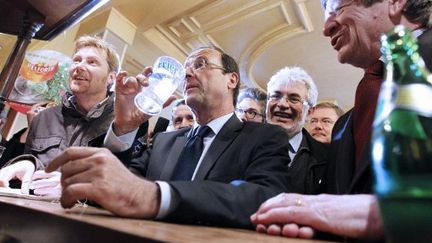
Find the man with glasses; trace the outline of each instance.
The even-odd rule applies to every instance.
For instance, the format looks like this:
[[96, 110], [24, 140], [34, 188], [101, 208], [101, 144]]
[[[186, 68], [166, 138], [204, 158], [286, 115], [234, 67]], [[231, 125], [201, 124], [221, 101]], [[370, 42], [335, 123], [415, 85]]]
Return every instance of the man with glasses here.
[[331, 45], [337, 52], [338, 60], [342, 63], [347, 63], [365, 70], [365, 75], [357, 87], [354, 108], [338, 119], [333, 131], [333, 135], [329, 157], [326, 193], [341, 194], [346, 195], [334, 195], [324, 194], [316, 196], [308, 196], [297, 194], [283, 194], [269, 200], [261, 206], [257, 213], [250, 218], [257, 226], [257, 231], [290, 237], [312, 238], [320, 231], [348, 238], [368, 240], [384, 240], [383, 228], [376, 198], [372, 194], [372, 182], [369, 144], [372, 122], [380, 86], [383, 79], [383, 66], [380, 60], [380, 35], [389, 31], [396, 25], [402, 24], [411, 29], [417, 29], [418, 38], [420, 46], [419, 50], [429, 69], [432, 70], [432, 55], [431, 51], [432, 41], [432, 0], [321, 0], [325, 13], [324, 35], [330, 38]]
[[267, 123], [278, 125], [285, 129], [285, 133], [288, 135], [290, 147], [288, 152], [290, 161], [287, 165], [290, 171], [289, 180], [289, 191], [294, 192], [308, 194], [316, 194], [322, 192], [324, 188], [324, 178], [326, 165], [327, 147], [323, 144], [316, 141], [310, 135], [304, 128], [305, 122], [309, 109], [315, 106], [318, 95], [318, 91], [314, 82], [307, 72], [301, 68], [297, 67], [285, 67], [272, 76], [267, 85], [268, 96], [267, 107]]
[[306, 125], [305, 127], [306, 129], [314, 139], [322, 143], [329, 144], [331, 143], [332, 130], [338, 118], [344, 114], [344, 111], [340, 107], [335, 104], [328, 102], [323, 102], [318, 104], [313, 108], [310, 111], [308, 115]]
[[252, 122], [265, 123], [265, 109], [267, 97], [266, 93], [256, 88], [248, 88], [241, 91], [238, 98], [236, 109], [236, 114], [241, 121], [246, 122]]
[[[240, 83], [237, 64], [232, 57], [215, 47], [207, 47], [195, 50], [187, 58], [185, 64], [186, 74], [183, 90], [186, 102], [195, 114], [197, 124], [191, 129], [182, 129], [177, 131], [162, 133], [155, 137], [152, 147], [148, 149], [140, 160], [132, 162], [125, 159], [125, 164], [140, 177], [133, 174], [107, 149], [85, 148], [71, 148], [52, 161], [47, 170], [52, 171], [62, 165], [62, 180], [63, 190], [61, 202], [64, 207], [72, 207], [78, 199], [86, 198], [94, 201], [117, 215], [149, 219], [159, 219], [181, 223], [253, 228], [249, 217], [263, 201], [287, 189], [287, 153], [288, 149], [287, 138], [280, 127], [267, 124], [243, 123], [235, 116], [234, 109]], [[134, 137], [134, 132], [138, 126], [149, 118], [134, 106], [133, 100], [139, 89], [139, 82], [122, 82], [127, 73], [123, 72], [117, 77], [116, 88], [115, 117], [112, 128], [108, 133], [106, 144], [112, 151], [121, 152], [128, 149], [131, 142], [127, 137]], [[147, 68], [137, 78], [140, 83], [147, 83], [145, 76], [151, 72], [151, 68]]]

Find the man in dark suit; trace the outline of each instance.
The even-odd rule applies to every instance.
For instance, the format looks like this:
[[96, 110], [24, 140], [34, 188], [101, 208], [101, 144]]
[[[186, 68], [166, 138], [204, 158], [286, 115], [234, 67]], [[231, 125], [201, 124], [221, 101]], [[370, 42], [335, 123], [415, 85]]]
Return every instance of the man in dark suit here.
[[[384, 78], [384, 70], [381, 61], [379, 61], [365, 68], [365, 75], [358, 85], [354, 108], [341, 117], [335, 125], [332, 141], [330, 156], [332, 162], [329, 167], [328, 173], [328, 184], [327, 192], [337, 194], [347, 194], [372, 193], [372, 179], [370, 141], [372, 124], [375, 113], [375, 109], [381, 84]], [[432, 11], [432, 2], [418, 1], [406, 1], [405, 5], [407, 10], [403, 12], [407, 22], [400, 22], [414, 29], [421, 35], [418, 38], [419, 50], [429, 70], [432, 70], [432, 29], [430, 29], [431, 23], [427, 24]], [[399, 2], [395, 0], [395, 5]], [[429, 10], [425, 10], [428, 6]], [[429, 29], [421, 29], [429, 27]]]
[[[268, 124], [248, 123], [244, 124], [237, 119], [234, 112], [239, 85], [238, 67], [233, 58], [216, 48], [201, 48], [189, 55], [185, 63], [186, 75], [183, 87], [186, 103], [195, 113], [197, 124], [194, 128], [159, 134], [154, 140], [153, 146], [146, 151], [141, 159], [132, 161], [125, 160], [127, 166], [134, 172], [144, 178], [134, 176], [108, 149], [82, 148], [70, 148], [52, 161], [47, 170], [52, 171], [62, 165], [62, 184], [63, 188], [61, 202], [64, 207], [72, 207], [78, 199], [86, 198], [94, 201], [117, 215], [150, 219], [156, 218], [175, 222], [248, 228], [252, 226], [249, 217], [263, 201], [287, 189], [287, 163], [288, 139], [280, 127]], [[139, 86], [137, 82], [123, 82], [124, 72], [119, 74], [116, 85], [115, 119], [106, 139], [106, 144], [112, 151], [121, 152], [128, 148], [132, 142], [127, 137], [134, 137], [134, 131], [150, 117], [138, 111], [133, 102]], [[203, 129], [208, 131], [203, 137], [203, 152], [196, 165], [185, 166], [183, 158], [195, 149], [189, 148], [190, 141], [197, 138]], [[136, 79], [141, 83], [148, 81], [145, 76], [151, 72], [151, 68], [147, 68]], [[184, 177], [187, 166], [189, 175]]]
[[354, 108], [339, 119], [333, 130], [332, 142], [327, 175], [327, 192], [337, 194], [357, 194], [355, 195], [331, 195], [305, 196], [297, 194], [283, 194], [264, 203], [256, 214], [252, 216], [252, 221], [258, 225], [256, 230], [272, 234], [281, 234], [285, 236], [308, 238], [313, 237], [317, 230], [345, 237], [372, 240], [384, 240], [383, 228], [376, 197], [370, 194], [372, 190], [372, 182], [370, 152], [369, 146], [371, 134], [371, 128], [380, 87], [383, 77], [383, 65], [380, 60], [380, 35], [391, 30], [396, 24], [402, 24], [411, 29], [416, 29], [423, 32], [419, 39], [421, 54], [431, 70], [431, 52], [432, 0], [360, 0], [356, 1], [348, 0], [321, 0], [325, 10], [326, 20], [324, 28], [324, 35], [330, 37], [332, 46], [338, 53], [338, 58], [341, 63], [347, 63], [365, 70], [365, 75], [357, 87]]
[[290, 161], [287, 165], [289, 169], [289, 192], [293, 192], [305, 194], [317, 194], [323, 192], [324, 188], [324, 179], [326, 166], [327, 146], [317, 141], [308, 133], [304, 127], [308, 113], [317, 103], [318, 91], [315, 83], [308, 73], [300, 67], [284, 67], [271, 77], [267, 85], [268, 96], [266, 117], [268, 123], [281, 126], [285, 131], [289, 138], [290, 148], [288, 152]]
[[171, 115], [171, 119], [173, 130], [177, 130], [185, 128], [189, 128], [194, 126], [195, 120], [193, 113], [189, 106], [187, 106], [184, 99], [180, 99], [175, 102], [173, 106]]
[[420, 54], [423, 58], [428, 69], [432, 72], [432, 29], [430, 26], [429, 28], [424, 30], [418, 38], [419, 50]]

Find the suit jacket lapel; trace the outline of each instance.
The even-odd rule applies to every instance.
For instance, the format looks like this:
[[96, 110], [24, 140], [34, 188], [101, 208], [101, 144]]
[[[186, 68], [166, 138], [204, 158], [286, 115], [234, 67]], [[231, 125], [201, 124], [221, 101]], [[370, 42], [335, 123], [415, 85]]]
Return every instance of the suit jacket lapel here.
[[166, 180], [164, 181], [170, 180], [173, 172], [177, 163], [184, 146], [185, 146], [188, 136], [189, 132], [187, 132], [182, 135], [177, 137], [174, 143], [173, 144], [172, 148], [166, 148], [170, 151], [168, 156], [162, 169], [160, 177], [160, 180]]
[[216, 136], [206, 154], [202, 161], [198, 170], [195, 176], [194, 180], [200, 180], [204, 179], [215, 163], [220, 156], [239, 134], [243, 126], [243, 124], [234, 114], [225, 124]]
[[327, 192], [333, 194], [346, 194], [352, 182], [355, 165], [354, 152], [354, 144], [352, 130], [352, 109], [345, 114], [339, 118], [332, 132], [332, 142], [330, 148], [330, 154], [327, 172]]

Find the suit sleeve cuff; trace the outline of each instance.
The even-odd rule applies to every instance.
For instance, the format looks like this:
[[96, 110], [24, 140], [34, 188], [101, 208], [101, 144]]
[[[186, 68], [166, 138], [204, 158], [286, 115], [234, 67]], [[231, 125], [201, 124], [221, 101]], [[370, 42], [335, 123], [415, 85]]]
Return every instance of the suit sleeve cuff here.
[[109, 149], [113, 152], [120, 152], [124, 151], [128, 149], [132, 146], [133, 143], [138, 130], [138, 129], [135, 130], [129, 133], [119, 136], [115, 135], [115, 134], [112, 127], [113, 123], [111, 123], [104, 141], [104, 146]]
[[177, 195], [172, 188], [167, 182], [161, 181], [156, 181], [160, 188], [161, 198], [159, 211], [156, 217], [156, 219], [162, 219], [167, 216], [167, 215], [173, 211], [178, 203], [178, 197]]

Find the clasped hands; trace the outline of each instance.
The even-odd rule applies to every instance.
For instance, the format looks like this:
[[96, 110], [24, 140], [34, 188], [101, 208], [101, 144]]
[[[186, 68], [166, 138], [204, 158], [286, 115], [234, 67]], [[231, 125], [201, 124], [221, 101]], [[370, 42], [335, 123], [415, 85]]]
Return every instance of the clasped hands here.
[[315, 237], [318, 231], [324, 232], [348, 238], [372, 240], [379, 240], [384, 238], [383, 228], [378, 206], [377, 198], [373, 195], [366, 194], [350, 195], [331, 195], [327, 194], [313, 195], [304, 195], [293, 193], [283, 193], [268, 200], [262, 204], [255, 214], [251, 216], [252, 223], [256, 225], [256, 231], [273, 235], [280, 235], [288, 237], [309, 238]]

